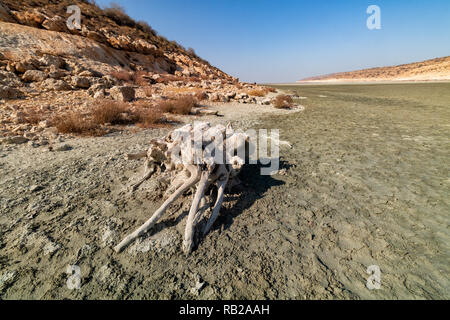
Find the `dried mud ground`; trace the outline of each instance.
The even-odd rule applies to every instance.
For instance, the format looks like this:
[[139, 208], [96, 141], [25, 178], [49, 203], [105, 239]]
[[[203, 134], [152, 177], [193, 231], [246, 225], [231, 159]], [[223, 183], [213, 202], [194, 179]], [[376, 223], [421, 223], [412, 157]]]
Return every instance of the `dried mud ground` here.
[[[167, 129], [150, 130], [133, 134], [116, 133], [102, 138], [76, 138], [65, 141], [72, 149], [61, 152], [51, 152], [44, 148], [0, 146], [0, 298], [5, 299], [239, 299], [450, 299], [449, 269], [450, 121], [450, 84], [440, 84], [313, 86], [285, 86], [281, 89], [298, 91], [304, 111], [264, 113], [269, 107], [242, 105], [216, 106], [227, 116], [220, 118], [201, 118], [217, 122], [235, 120], [235, 126], [242, 128], [279, 128], [281, 139], [293, 143], [293, 148], [282, 147], [280, 153], [282, 171], [272, 176], [261, 176], [257, 166], [248, 166], [241, 174], [242, 186], [227, 196], [225, 205], [215, 226], [188, 258], [183, 255], [181, 249], [183, 226], [190, 201], [178, 202], [150, 233], [119, 255], [111, 249], [118, 241], [145, 221], [162, 201], [153, 197], [158, 186], [150, 179], [132, 197], [120, 192], [140, 172], [142, 163], [125, 160], [124, 154], [143, 149], [150, 138], [163, 135]], [[377, 290], [366, 289], [367, 267], [376, 264], [381, 268], [381, 288]], [[79, 265], [81, 274], [81, 289], [69, 290], [67, 265]]]

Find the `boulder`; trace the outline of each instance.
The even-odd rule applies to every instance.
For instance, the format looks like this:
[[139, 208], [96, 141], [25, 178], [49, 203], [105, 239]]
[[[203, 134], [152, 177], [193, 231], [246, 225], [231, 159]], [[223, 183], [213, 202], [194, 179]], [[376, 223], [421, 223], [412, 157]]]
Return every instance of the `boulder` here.
[[73, 76], [71, 82], [72, 80], [72, 85], [77, 88], [88, 89], [91, 85], [91, 80], [87, 77]]
[[105, 98], [105, 92], [104, 90], [102, 91], [98, 91], [94, 93], [93, 98], [97, 99], [101, 99]]
[[11, 72], [5, 71], [0, 70], [0, 85], [3, 85], [11, 87], [17, 87], [22, 85], [21, 81], [19, 79], [15, 74]]
[[22, 74], [29, 70], [33, 70], [37, 69], [37, 66], [34, 64], [37, 64], [37, 60], [32, 59], [28, 59], [28, 60], [16, 62], [14, 63], [15, 71], [16, 73], [20, 73]]
[[266, 98], [261, 101], [262, 105], [269, 105], [271, 104], [271, 100], [270, 98]]
[[94, 75], [91, 71], [87, 70], [83, 70], [85, 71], [80, 71], [82, 72], [78, 73], [78, 76], [83, 77], [93, 77]]
[[52, 66], [51, 65], [50, 71], [48, 75], [49, 78], [56, 79], [60, 79], [69, 75], [67, 71], [59, 69], [57, 69]]
[[102, 92], [104, 97], [106, 87], [105, 85], [101, 83], [98, 83], [93, 85], [89, 88], [88, 93], [90, 96], [94, 96], [99, 93], [97, 92]]
[[39, 28], [44, 21], [47, 17], [37, 9], [31, 9], [27, 11], [14, 11], [10, 12], [15, 16], [13, 17], [21, 24], [37, 28]]
[[102, 34], [98, 32], [92, 31], [87, 31], [85, 36], [90, 39], [94, 40], [94, 41], [102, 43], [106, 43], [106, 37]]
[[46, 79], [47, 78], [47, 74], [45, 72], [37, 70], [27, 70], [22, 77], [23, 81], [28, 82], [40, 82]]
[[23, 93], [19, 90], [18, 89], [6, 86], [0, 86], [0, 98], [3, 99], [15, 99], [21, 96], [22, 94]]
[[219, 94], [215, 92], [214, 92], [210, 94], [209, 95], [209, 100], [215, 102], [215, 101], [219, 101]]
[[116, 83], [117, 82], [115, 78], [109, 75], [106, 75], [102, 77], [102, 81], [107, 88], [109, 88], [113, 87]]
[[113, 99], [117, 101], [127, 102], [131, 101], [135, 99], [135, 90], [133, 87], [127, 86], [116, 86], [110, 89], [110, 94]]
[[7, 137], [2, 139], [1, 142], [1, 143], [6, 144], [23, 144], [28, 142], [30, 140], [22, 136], [15, 136], [13, 137]]
[[58, 16], [53, 16], [55, 17], [45, 19], [42, 24], [42, 28], [43, 27], [48, 30], [60, 32], [67, 32], [68, 28], [67, 30], [66, 22], [62, 17]]
[[57, 80], [52, 78], [48, 78], [50, 79], [47, 79], [41, 83], [41, 88], [45, 89], [47, 91], [68, 91], [72, 89], [71, 86], [64, 81], [62, 80]]
[[55, 56], [46, 54], [39, 59], [39, 63], [42, 65], [49, 67], [53, 67], [52, 66], [57, 69], [61, 69], [65, 67], [66, 63], [66, 61], [62, 58], [58, 56]]

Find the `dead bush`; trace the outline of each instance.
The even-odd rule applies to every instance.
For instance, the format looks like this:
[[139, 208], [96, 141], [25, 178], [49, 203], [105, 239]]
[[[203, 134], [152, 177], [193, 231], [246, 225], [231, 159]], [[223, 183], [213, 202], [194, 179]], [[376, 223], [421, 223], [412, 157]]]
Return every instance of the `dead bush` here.
[[138, 28], [142, 30], [144, 32], [152, 35], [155, 36], [157, 35], [157, 33], [147, 22], [143, 21], [138, 21], [137, 24]]
[[39, 112], [33, 109], [20, 114], [19, 121], [21, 123], [25, 123], [29, 124], [36, 125], [41, 121], [46, 119], [42, 112]]
[[279, 95], [275, 98], [274, 102], [274, 106], [275, 108], [284, 109], [289, 109], [293, 108], [293, 100], [291, 96], [285, 95]]
[[202, 81], [203, 80], [199, 77], [195, 76], [192, 76], [188, 78], [188, 81], [193, 82], [197, 82], [197, 83]]
[[267, 95], [267, 91], [263, 89], [256, 89], [248, 91], [248, 95], [258, 97], [263, 97]]
[[124, 8], [120, 5], [114, 2], [112, 2], [108, 7], [104, 8], [104, 14], [119, 25], [122, 26], [127, 26], [134, 27], [137, 23], [126, 13]]
[[149, 84], [149, 79], [147, 78], [148, 74], [148, 72], [142, 71], [137, 71], [133, 73], [132, 78], [133, 82], [136, 84], [140, 86], [144, 86]]
[[109, 123], [113, 125], [130, 123], [134, 120], [127, 104], [125, 103], [109, 100], [101, 100], [97, 102], [95, 107], [91, 110], [92, 120], [97, 124], [104, 124]]
[[208, 99], [208, 95], [203, 91], [198, 91], [200, 92], [196, 92], [194, 96], [195, 97], [197, 101], [203, 101]]
[[161, 102], [158, 107], [163, 112], [182, 115], [188, 115], [197, 104], [197, 103], [196, 99], [192, 96], [183, 96], [177, 98], [164, 101]]
[[59, 133], [68, 134], [74, 134], [88, 136], [100, 136], [104, 134], [104, 130], [101, 129], [98, 125], [94, 124], [91, 120], [87, 119], [82, 113], [78, 112], [72, 112], [65, 114], [54, 117], [51, 121], [52, 125], [56, 127]]
[[168, 84], [169, 82], [180, 81], [184, 81], [188, 80], [187, 78], [170, 74], [163, 74], [155, 81], [158, 83]]
[[147, 86], [143, 88], [144, 93], [146, 96], [147, 97], [152, 97], [152, 96], [154, 92], [153, 88], [151, 86]]
[[129, 82], [132, 80], [133, 76], [132, 74], [126, 71], [114, 71], [116, 72], [112, 72], [110, 75], [116, 79], [119, 80], [127, 82]]
[[137, 126], [141, 127], [142, 128], [151, 128], [157, 126], [162, 125], [167, 123], [167, 120], [162, 111], [158, 109], [153, 107], [150, 108], [140, 108], [137, 112], [139, 120], [138, 121]]

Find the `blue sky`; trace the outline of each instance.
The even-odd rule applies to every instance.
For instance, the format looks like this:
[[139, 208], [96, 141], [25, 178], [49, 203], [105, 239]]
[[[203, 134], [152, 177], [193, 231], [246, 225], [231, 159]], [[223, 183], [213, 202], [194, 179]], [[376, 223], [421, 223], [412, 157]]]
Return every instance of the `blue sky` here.
[[[192, 47], [199, 55], [224, 71], [245, 81], [262, 83], [275, 82], [291, 82], [310, 76], [371, 67], [401, 64], [450, 55], [450, 0], [309, 0], [221, 0], [116, 0], [133, 19], [147, 21], [158, 33], [187, 47]], [[365, 12], [369, 5], [378, 5], [381, 10], [381, 30], [369, 30], [365, 24], [369, 15]], [[100, 7], [109, 4], [110, 0], [96, 0]]]

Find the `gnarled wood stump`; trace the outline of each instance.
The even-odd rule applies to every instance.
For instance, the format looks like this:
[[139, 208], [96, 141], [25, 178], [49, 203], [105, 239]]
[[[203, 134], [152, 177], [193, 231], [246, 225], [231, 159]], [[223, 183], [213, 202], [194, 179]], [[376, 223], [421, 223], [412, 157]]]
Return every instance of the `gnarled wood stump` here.
[[[152, 177], [155, 173], [160, 172], [168, 173], [170, 178], [170, 185], [166, 193], [170, 194], [158, 210], [142, 226], [126, 237], [114, 248], [116, 252], [120, 252], [133, 241], [150, 230], [172, 204], [190, 188], [196, 186], [196, 192], [188, 214], [183, 243], [183, 249], [186, 254], [191, 253], [193, 246], [194, 228], [209, 206], [212, 213], [203, 230], [203, 235], [206, 235], [213, 225], [217, 218], [223, 201], [226, 187], [235, 185], [238, 180], [237, 176], [245, 162], [246, 145], [249, 141], [249, 137], [244, 134], [235, 132], [230, 124], [226, 127], [222, 125], [211, 127], [209, 123], [202, 122], [193, 126], [189, 124], [173, 131], [163, 139], [155, 139], [151, 141], [148, 151], [136, 154], [128, 155], [128, 159], [146, 159], [144, 174], [138, 181], [130, 186], [130, 192], [134, 191], [146, 180]], [[214, 203], [208, 204], [204, 193], [212, 187], [217, 188], [217, 196]]]

